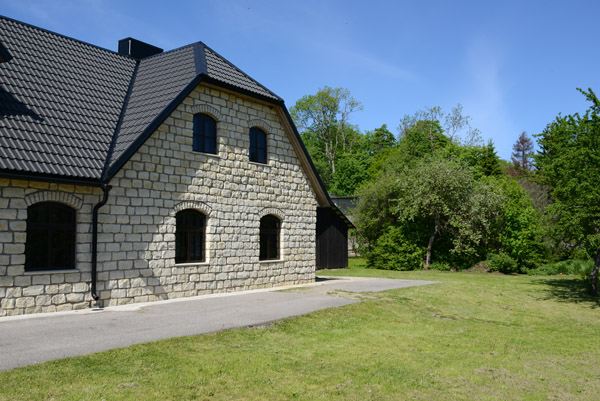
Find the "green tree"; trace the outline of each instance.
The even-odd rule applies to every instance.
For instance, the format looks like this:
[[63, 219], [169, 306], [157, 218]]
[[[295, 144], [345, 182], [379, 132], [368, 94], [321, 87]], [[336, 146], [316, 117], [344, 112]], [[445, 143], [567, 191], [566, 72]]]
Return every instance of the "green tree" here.
[[393, 133], [389, 131], [386, 124], [384, 124], [380, 127], [366, 133], [366, 138], [368, 150], [371, 155], [376, 155], [381, 153], [396, 146], [396, 139]]
[[313, 95], [305, 95], [289, 110], [294, 122], [302, 133], [309, 132], [313, 135], [315, 142], [322, 150], [331, 170], [332, 174], [336, 174], [336, 157], [339, 152], [343, 153], [350, 152], [354, 144], [352, 140], [352, 130], [348, 130], [350, 117], [354, 112], [362, 110], [362, 104], [351, 96], [350, 92], [346, 89], [326, 86]]
[[490, 230], [501, 201], [501, 195], [487, 184], [476, 181], [470, 168], [460, 161], [446, 159], [438, 155], [409, 161], [398, 156], [388, 160], [377, 179], [364, 187], [360, 194], [357, 224], [360, 237], [364, 240], [367, 256], [374, 255], [373, 260], [402, 260], [390, 253], [394, 243], [398, 252], [408, 252], [404, 260], [414, 266], [415, 255], [423, 255], [425, 268], [429, 268], [435, 254], [444, 255], [448, 259], [450, 254], [462, 261], [476, 259], [480, 248], [479, 244], [491, 235]]
[[435, 142], [438, 137], [439, 133], [445, 133], [443, 143], [449, 143], [461, 144], [467, 146], [473, 146], [481, 144], [480, 130], [472, 128], [470, 124], [471, 118], [463, 114], [463, 106], [459, 104], [451, 109], [450, 113], [445, 114], [440, 106], [431, 107], [426, 107], [425, 109], [417, 111], [413, 116], [405, 115], [401, 120], [398, 129], [401, 138], [406, 136], [407, 132], [421, 123], [421, 127], [419, 129], [431, 143], [431, 148], [436, 148]]
[[594, 92], [590, 89], [586, 92], [578, 89], [592, 104], [583, 116], [577, 114], [557, 117], [538, 137], [539, 153], [535, 158], [537, 169], [548, 189], [552, 202], [547, 208], [565, 239], [569, 240], [571, 246], [586, 248], [590, 255], [595, 255], [594, 269], [589, 277], [594, 295], [598, 293], [598, 275], [600, 264], [600, 102]]
[[491, 222], [500, 203], [500, 197], [488, 186], [477, 182], [474, 178], [471, 170], [461, 162], [437, 157], [421, 159], [407, 174], [402, 181], [402, 190], [405, 196], [401, 197], [397, 206], [399, 215], [405, 220], [413, 221], [416, 217], [429, 221], [429, 236], [424, 264], [426, 270], [430, 266], [432, 259], [432, 252], [436, 241], [440, 236], [445, 234], [452, 238], [453, 247], [451, 251], [455, 253], [476, 254], [476, 246], [484, 237], [489, 236]]
[[502, 172], [500, 164], [500, 160], [496, 153], [492, 140], [489, 140], [487, 146], [483, 147], [483, 152], [477, 160], [477, 166], [483, 175], [488, 176], [500, 176]]
[[542, 239], [542, 225], [540, 215], [536, 210], [532, 200], [526, 191], [516, 179], [506, 176], [493, 176], [483, 178], [503, 195], [503, 201], [498, 210], [498, 215], [494, 222], [491, 230], [493, 234], [488, 243], [486, 252], [505, 253], [517, 262], [518, 267], [522, 271], [528, 268], [533, 268], [535, 264], [540, 259], [544, 246]]
[[368, 171], [372, 156], [359, 152], [342, 154], [338, 156], [337, 164], [338, 168], [336, 173], [332, 178], [328, 187], [328, 192], [338, 195], [354, 195], [359, 187], [369, 178]]

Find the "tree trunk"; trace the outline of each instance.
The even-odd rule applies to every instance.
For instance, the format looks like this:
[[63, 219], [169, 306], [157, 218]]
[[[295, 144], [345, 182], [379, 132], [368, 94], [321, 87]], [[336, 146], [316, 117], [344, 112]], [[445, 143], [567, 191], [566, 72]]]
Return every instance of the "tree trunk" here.
[[598, 280], [600, 265], [600, 249], [598, 249], [597, 252], [595, 259], [594, 268], [592, 272], [589, 276], [592, 287], [592, 294], [597, 296], [598, 292]]
[[435, 238], [438, 233], [439, 229], [439, 214], [436, 214], [435, 219], [435, 226], [434, 231], [430, 237], [428, 244], [425, 263], [425, 269], [428, 270], [430, 266], [431, 261], [431, 257], [433, 245]]
[[430, 265], [432, 249], [434, 241], [436, 234], [437, 231], [434, 231], [429, 240], [426, 256], [425, 263], [425, 270], [428, 270]]

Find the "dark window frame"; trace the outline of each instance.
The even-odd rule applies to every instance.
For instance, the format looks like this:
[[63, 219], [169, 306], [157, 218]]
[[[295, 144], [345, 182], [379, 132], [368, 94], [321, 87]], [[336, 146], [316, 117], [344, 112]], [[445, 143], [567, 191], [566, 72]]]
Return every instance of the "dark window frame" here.
[[193, 151], [210, 154], [217, 154], [217, 121], [209, 115], [204, 113], [195, 113], [193, 119]]
[[[176, 213], [176, 220], [175, 263], [201, 263], [206, 262], [206, 222], [207, 218], [205, 214], [195, 209], [185, 209]], [[201, 219], [200, 225], [184, 225], [186, 215]], [[198, 238], [200, 243], [200, 249], [195, 249], [194, 244], [198, 242]], [[193, 253], [200, 253], [200, 257], [192, 257]], [[184, 249], [180, 248], [185, 242]]]
[[77, 242], [76, 235], [77, 221], [76, 210], [69, 206], [58, 202], [47, 201], [34, 204], [28, 207], [28, 213], [26, 223], [25, 272], [65, 270], [72, 270], [76, 268], [76, 248]]
[[267, 133], [258, 127], [252, 127], [249, 134], [250, 138], [249, 159], [250, 161], [263, 164], [267, 164], [268, 155], [267, 150]]
[[281, 260], [281, 243], [280, 239], [281, 233], [281, 219], [274, 215], [265, 215], [260, 220], [260, 236], [259, 259], [261, 261], [266, 261]]

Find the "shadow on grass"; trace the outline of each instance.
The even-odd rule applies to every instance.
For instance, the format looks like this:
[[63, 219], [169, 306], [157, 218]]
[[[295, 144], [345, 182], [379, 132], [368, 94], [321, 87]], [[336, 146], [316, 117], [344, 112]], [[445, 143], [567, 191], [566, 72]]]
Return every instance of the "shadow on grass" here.
[[591, 295], [589, 287], [582, 280], [570, 279], [549, 278], [540, 281], [540, 284], [544, 285], [548, 298], [557, 300], [561, 302], [582, 303], [590, 304], [591, 308], [596, 308], [600, 307], [600, 297], [595, 297]]

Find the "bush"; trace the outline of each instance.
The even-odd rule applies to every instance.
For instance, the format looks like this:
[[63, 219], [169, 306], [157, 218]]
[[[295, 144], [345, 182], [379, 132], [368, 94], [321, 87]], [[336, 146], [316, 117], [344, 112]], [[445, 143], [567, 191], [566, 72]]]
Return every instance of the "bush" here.
[[543, 265], [537, 268], [528, 270], [526, 274], [533, 275], [580, 275], [584, 280], [588, 280], [593, 268], [593, 260], [578, 260], [571, 259], [557, 262]]
[[498, 254], [489, 254], [486, 262], [489, 267], [489, 271], [497, 271], [506, 274], [511, 274], [519, 272], [517, 261], [509, 255], [502, 252]]
[[368, 267], [390, 270], [412, 270], [421, 269], [423, 264], [424, 254], [423, 250], [414, 244], [406, 240], [400, 229], [395, 227], [390, 227], [376, 242], [373, 248], [366, 255]]
[[449, 263], [443, 262], [435, 262], [431, 263], [429, 268], [432, 270], [446, 271], [450, 271], [452, 268], [452, 267]]

